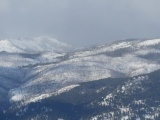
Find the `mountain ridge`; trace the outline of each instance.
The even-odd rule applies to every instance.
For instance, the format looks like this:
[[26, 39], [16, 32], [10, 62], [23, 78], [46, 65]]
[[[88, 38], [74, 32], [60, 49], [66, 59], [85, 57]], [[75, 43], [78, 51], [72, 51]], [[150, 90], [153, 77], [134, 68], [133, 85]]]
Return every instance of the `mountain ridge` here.
[[0, 118], [13, 118], [18, 120], [23, 119], [29, 120], [34, 118], [35, 119], [39, 119], [50, 120], [54, 119], [73, 120], [77, 119], [88, 120], [117, 119], [115, 120], [121, 119], [125, 120], [130, 119], [128, 120], [137, 119], [143, 119], [158, 120], [160, 117], [160, 100], [159, 96], [156, 96], [158, 89], [159, 92], [160, 78], [160, 74], [159, 76], [160, 69], [151, 73], [147, 74], [140, 75], [132, 77], [122, 78], [109, 78], [93, 81], [81, 83], [76, 87], [70, 90], [65, 93], [59, 94], [42, 99], [41, 101], [33, 102], [25, 106], [17, 108], [19, 104], [17, 102], [17, 106], [13, 106], [9, 109], [4, 109], [6, 110], [0, 113]]
[[[21, 96], [21, 98], [17, 101], [26, 100], [26, 104], [27, 103], [38, 96], [48, 94], [50, 97], [50, 93], [54, 93], [59, 90], [65, 87], [83, 82], [92, 81], [105, 78], [112, 77], [129, 77], [152, 72], [156, 70], [160, 69], [159, 58], [157, 55], [157, 59], [148, 59], [146, 56], [149, 52], [151, 56], [155, 54], [160, 55], [160, 48], [155, 46], [159, 45], [159, 39], [154, 39], [155, 43], [150, 46], [144, 44], [147, 40], [141, 41], [119, 42], [115, 44], [104, 46], [98, 46], [97, 48], [86, 51], [74, 52], [63, 55], [59, 57], [57, 62], [50, 62], [46, 64], [35, 64], [24, 67], [30, 69], [25, 79], [26, 82], [19, 87], [15, 88], [10, 91], [10, 96], [11, 100], [15, 101], [16, 96]], [[142, 46], [140, 43], [143, 43]]]
[[[150, 73], [160, 69], [160, 39], [155, 39], [151, 40], [125, 40], [103, 45], [88, 49], [69, 52], [58, 52], [52, 49], [48, 51], [42, 49], [35, 52], [28, 51], [16, 52], [17, 47], [12, 49], [9, 49], [10, 44], [8, 41], [0, 41], [0, 46], [3, 46], [6, 50], [8, 49], [13, 51], [4, 52], [4, 49], [0, 53], [0, 97], [3, 102], [8, 101], [7, 105], [13, 105], [17, 109], [26, 107], [27, 106], [41, 104], [41, 101], [45, 100], [44, 101], [54, 97], [64, 95], [60, 100], [62, 103], [53, 103], [56, 105], [67, 105], [63, 101], [67, 95], [77, 89], [81, 92], [82, 96], [82, 106], [85, 99], [90, 100], [85, 94], [90, 95], [92, 89], [96, 89], [98, 84], [100, 88], [96, 90], [96, 94], [101, 93], [106, 85], [108, 88], [113, 87], [124, 80], [131, 78], [136, 82], [136, 78], [140, 82], [144, 82], [137, 78], [144, 74], [150, 75]], [[100, 84], [102, 80], [106, 80], [104, 79], [116, 81], [115, 85], [111, 84], [112, 86], [107, 86], [105, 82], [104, 87]], [[125, 91], [127, 85], [131, 84], [123, 84], [126, 86], [121, 86], [120, 91]], [[104, 107], [109, 103], [105, 100], [101, 100], [104, 106], [99, 107]], [[93, 84], [91, 88], [87, 85], [86, 87], [82, 86], [86, 83]], [[41, 42], [41, 38], [36, 38], [43, 44], [44, 38]], [[19, 43], [18, 46], [23, 46], [22, 44], [24, 40], [21, 39], [22, 43]], [[32, 39], [27, 44], [29, 45], [33, 42]], [[108, 99], [110, 95], [108, 96], [102, 96]], [[100, 117], [104, 117], [100, 112]], [[143, 79], [148, 80], [145, 76]], [[5, 43], [8, 48], [5, 48]], [[117, 82], [118, 78], [121, 81]], [[94, 95], [89, 97], [94, 98]], [[29, 49], [34, 46], [33, 44]], [[20, 110], [16, 113], [19, 114]], [[18, 43], [18, 39], [15, 43]], [[4, 95], [8, 95], [5, 98]], [[47, 47], [45, 45], [44, 49]], [[63, 47], [63, 45], [59, 47]], [[83, 99], [83, 95], [85, 96]], [[97, 114], [93, 114], [96, 116]], [[139, 90], [138, 88], [135, 89]]]
[[12, 53], [32, 53], [47, 52], [51, 51], [60, 52], [65, 52], [70, 50], [73, 49], [70, 45], [66, 44], [67, 43], [60, 42], [57, 40], [53, 38], [46, 36], [40, 36], [42, 37], [30, 38], [26, 38], [12, 39], [8, 39], [0, 40], [0, 49], [1, 47], [0, 51], [4, 51]]

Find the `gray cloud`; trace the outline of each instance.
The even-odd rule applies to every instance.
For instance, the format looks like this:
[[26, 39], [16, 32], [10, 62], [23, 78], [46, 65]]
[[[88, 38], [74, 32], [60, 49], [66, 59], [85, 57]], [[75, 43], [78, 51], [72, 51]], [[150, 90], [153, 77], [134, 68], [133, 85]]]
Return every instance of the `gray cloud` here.
[[0, 0], [0, 38], [33, 37], [44, 35], [48, 35], [53, 37], [61, 41], [63, 41], [73, 45], [82, 46], [88, 46], [98, 44], [103, 44], [111, 41], [130, 38], [155, 38], [160, 37], [160, 13], [159, 15], [160, 10], [159, 6], [160, 2], [159, 0], [113, 0], [33, 0]]
[[0, 0], [0, 14], [7, 12], [9, 9], [9, 1], [7, 0]]

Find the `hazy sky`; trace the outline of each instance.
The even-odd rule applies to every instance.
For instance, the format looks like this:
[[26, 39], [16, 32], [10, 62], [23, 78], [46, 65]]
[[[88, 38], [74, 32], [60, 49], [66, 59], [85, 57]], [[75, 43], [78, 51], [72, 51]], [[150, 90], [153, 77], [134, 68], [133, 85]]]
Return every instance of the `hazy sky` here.
[[30, 37], [44, 36], [45, 35], [53, 37], [61, 41], [66, 42], [72, 45], [81, 46], [89, 46], [99, 44], [103, 44], [111, 41], [124, 39], [131, 38], [160, 38], [160, 0], [0, 0], [0, 39], [7, 38]]

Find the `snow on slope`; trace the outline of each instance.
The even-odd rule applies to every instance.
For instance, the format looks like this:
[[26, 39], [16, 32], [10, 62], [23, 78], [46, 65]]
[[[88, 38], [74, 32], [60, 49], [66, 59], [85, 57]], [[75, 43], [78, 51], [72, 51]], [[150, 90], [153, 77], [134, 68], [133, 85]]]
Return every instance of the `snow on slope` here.
[[44, 37], [30, 38], [13, 39], [10, 39], [0, 40], [0, 52], [3, 51], [5, 51], [11, 53], [31, 53], [46, 52], [50, 51], [61, 52], [68, 51], [73, 48], [70, 48], [72, 47], [66, 44], [67, 43], [60, 42], [55, 39], [51, 38], [52, 37], [42, 36]]
[[31, 39], [15, 39], [11, 41], [13, 45], [14, 44], [17, 47], [27, 52], [44, 52], [51, 51], [60, 52], [64, 52], [64, 50], [68, 50], [72, 47], [66, 44], [67, 43], [60, 42], [55, 39], [51, 38], [52, 37], [42, 36], [44, 37], [39, 37]]
[[[133, 76], [151, 72], [155, 70], [160, 69], [160, 48], [156, 46], [160, 44], [158, 39], [154, 39], [152, 44], [151, 40], [147, 40], [139, 41], [141, 40], [133, 41], [125, 41], [111, 44], [97, 47], [93, 49], [78, 52], [69, 54], [63, 56], [64, 59], [55, 64], [50, 64], [32, 67], [29, 72], [25, 78], [27, 82], [23, 84], [19, 87], [11, 90], [10, 93], [11, 100], [14, 101], [17, 96], [21, 96], [21, 99], [18, 99], [18, 101], [25, 100], [28, 104], [30, 100], [36, 98], [42, 94], [51, 94], [65, 87], [83, 82], [97, 80], [110, 77], [118, 77]], [[146, 58], [146, 55], [150, 55], [153, 56], [156, 52], [156, 59], [150, 59]], [[151, 45], [147, 44], [151, 42]]]
[[143, 46], [149, 46], [153, 45], [160, 44], [160, 39], [152, 39], [154, 40], [149, 40], [141, 42], [138, 46], [140, 47]]
[[[0, 97], [2, 101], [2, 96], [8, 92], [9, 90], [19, 86], [22, 84], [23, 84], [25, 75], [27, 74], [28, 68], [24, 68], [22, 67], [27, 66], [29, 67], [33, 65], [42, 64], [47, 64], [50, 62], [55, 62], [59, 61], [59, 57], [63, 56], [66, 53], [60, 53], [68, 50], [69, 50], [70, 46], [64, 43], [62, 43], [52, 38], [46, 37], [37, 37], [39, 38], [27, 39], [17, 39], [19, 40], [12, 39], [8, 39], [0, 40]], [[7, 95], [6, 98], [3, 99], [5, 101], [8, 97]]]
[[0, 40], [0, 52], [3, 51], [16, 53], [14, 52], [23, 52], [23, 51], [12, 44], [9, 40], [5, 39], [6, 40]]
[[44, 37], [40, 37], [29, 39], [10, 39], [0, 40], [0, 67], [17, 67], [30, 65], [35, 64], [52, 62], [56, 62], [59, 60], [56, 58], [63, 56], [64, 56], [65, 52], [66, 52], [72, 49], [72, 47], [62, 42], [60, 42], [55, 39], [49, 37], [43, 36]]
[[122, 42], [120, 41], [113, 43], [100, 46], [89, 50], [83, 51], [78, 52], [74, 54], [75, 55], [71, 57], [82, 57], [92, 55], [94, 55], [105, 52], [113, 52], [117, 50], [128, 48], [129, 48], [136, 51], [137, 50], [144, 50], [145, 47], [148, 47], [153, 46], [153, 50], [154, 48], [155, 50], [154, 45], [159, 45], [160, 43], [160, 39], [155, 39], [151, 40], [138, 40], [122, 41]]
[[[67, 92], [76, 87], [79, 86], [78, 84], [76, 85], [70, 85], [59, 90], [55, 92], [50, 93], [48, 90], [48, 93], [43, 94], [39, 93], [38, 95], [34, 97], [31, 97], [26, 101], [21, 105], [27, 105], [29, 103], [36, 102], [43, 99], [47, 98], [54, 95], [57, 95]], [[19, 94], [19, 92], [17, 95], [12, 97], [11, 100], [12, 101], [21, 101], [23, 99], [24, 95], [23, 94]]]
[[19, 66], [22, 66], [31, 64], [35, 64], [39, 62], [38, 60], [29, 58], [25, 58], [22, 56], [18, 54], [6, 54], [8, 53], [2, 54], [0, 52], [0, 67], [12, 67], [10, 68], [14, 67], [15, 68]]

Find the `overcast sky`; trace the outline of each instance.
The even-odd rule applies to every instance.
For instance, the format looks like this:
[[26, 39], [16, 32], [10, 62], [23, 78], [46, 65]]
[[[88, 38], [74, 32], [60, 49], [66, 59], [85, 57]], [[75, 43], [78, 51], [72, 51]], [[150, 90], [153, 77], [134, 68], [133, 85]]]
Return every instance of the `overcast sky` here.
[[131, 38], [160, 38], [160, 0], [0, 0], [0, 39], [7, 38], [30, 37], [44, 36], [44, 35], [53, 37], [61, 41], [68, 43], [72, 45], [81, 46], [90, 46], [98, 44], [102, 44], [116, 40], [119, 40]]

